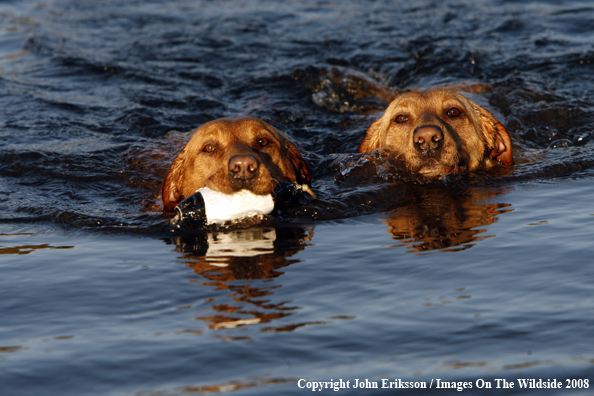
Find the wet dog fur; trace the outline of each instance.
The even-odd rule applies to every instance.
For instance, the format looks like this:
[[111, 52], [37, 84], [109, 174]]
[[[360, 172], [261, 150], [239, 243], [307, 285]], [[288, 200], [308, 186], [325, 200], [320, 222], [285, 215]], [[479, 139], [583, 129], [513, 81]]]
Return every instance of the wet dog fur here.
[[192, 138], [174, 160], [162, 186], [163, 211], [172, 212], [176, 205], [199, 189], [205, 187], [228, 195], [244, 188], [258, 195], [269, 195], [281, 181], [296, 182], [305, 186], [304, 190], [313, 195], [309, 186], [311, 179], [307, 166], [295, 145], [283, 134], [264, 121], [251, 118], [225, 118], [206, 123], [195, 131]]
[[370, 126], [359, 148], [360, 154], [380, 148], [387, 148], [402, 158], [409, 169], [428, 179], [438, 178], [445, 175], [474, 171], [478, 169], [491, 167], [497, 164], [508, 166], [514, 165], [511, 139], [507, 130], [489, 111], [457, 92], [449, 89], [437, 89], [425, 92], [406, 92], [396, 97], [384, 112], [383, 116]]

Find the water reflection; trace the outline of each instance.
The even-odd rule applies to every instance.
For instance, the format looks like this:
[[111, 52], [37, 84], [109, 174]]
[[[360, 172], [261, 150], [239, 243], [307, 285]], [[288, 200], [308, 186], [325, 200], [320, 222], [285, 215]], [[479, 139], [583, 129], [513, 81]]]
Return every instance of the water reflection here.
[[469, 188], [461, 190], [453, 190], [445, 187], [425, 186], [421, 189], [413, 190], [414, 198], [412, 204], [400, 208], [387, 214], [384, 221], [395, 240], [406, 246], [413, 252], [421, 252], [435, 250], [442, 250], [455, 251], [464, 250], [474, 246], [476, 242], [494, 236], [483, 234], [487, 231], [484, 227], [497, 221], [498, 215], [514, 210], [508, 208], [512, 205], [503, 203], [492, 203], [493, 198], [503, 195], [506, 191], [500, 188]]
[[264, 323], [291, 315], [297, 307], [288, 306], [289, 301], [273, 302], [271, 297], [281, 285], [277, 283], [264, 286], [261, 282], [283, 275], [282, 268], [300, 261], [289, 258], [305, 247], [313, 235], [313, 229], [294, 227], [283, 228], [265, 227], [254, 227], [250, 228], [178, 236], [170, 240], [176, 245], [176, 250], [182, 253], [187, 265], [204, 279], [198, 283], [204, 286], [213, 287], [217, 290], [230, 290], [225, 297], [231, 299], [234, 303], [221, 303], [214, 298], [208, 301], [213, 314], [195, 318], [207, 322], [211, 329], [234, 328], [253, 324]]
[[[49, 244], [41, 244], [37, 245], [30, 245], [8, 246], [0, 245], [0, 255], [6, 254], [13, 255], [26, 255], [38, 250], [51, 249], [55, 250], [60, 249], [73, 249], [75, 246], [53, 246]], [[34, 234], [0, 234], [0, 237], [9, 236], [21, 235], [25, 235], [29, 236]], [[7, 243], [3, 241], [2, 244]]]

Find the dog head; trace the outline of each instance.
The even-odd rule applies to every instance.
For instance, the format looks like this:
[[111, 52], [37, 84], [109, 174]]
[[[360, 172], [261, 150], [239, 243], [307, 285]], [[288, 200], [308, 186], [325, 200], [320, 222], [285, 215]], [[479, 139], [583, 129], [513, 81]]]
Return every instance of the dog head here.
[[286, 137], [264, 121], [250, 118], [232, 118], [216, 120], [205, 124], [196, 130], [192, 138], [174, 161], [162, 187], [163, 206], [165, 211], [172, 211], [179, 202], [204, 187], [226, 194], [230, 194], [243, 189], [249, 190], [255, 194], [264, 195], [270, 194], [280, 181], [295, 181], [301, 184], [309, 184], [311, 180], [306, 164], [296, 147]]
[[512, 153], [512, 141], [506, 128], [487, 110], [455, 91], [444, 89], [438, 89], [426, 92], [409, 92], [398, 96], [389, 106], [382, 117], [371, 125], [358, 151], [367, 152], [380, 147], [386, 147], [400, 155], [411, 171], [416, 172], [427, 178], [437, 178], [443, 175], [471, 171], [492, 166], [498, 163], [508, 166], [514, 165]]

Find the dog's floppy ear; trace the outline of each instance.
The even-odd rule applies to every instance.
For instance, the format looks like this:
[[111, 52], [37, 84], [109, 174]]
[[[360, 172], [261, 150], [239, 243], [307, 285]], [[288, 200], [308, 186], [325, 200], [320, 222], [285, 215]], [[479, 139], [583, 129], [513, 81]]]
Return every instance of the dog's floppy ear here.
[[512, 147], [512, 143], [510, 135], [506, 128], [500, 123], [496, 120], [495, 127], [495, 134], [494, 147], [491, 152], [491, 156], [497, 160], [502, 164], [508, 166], [513, 166], [515, 163], [513, 157]]
[[311, 184], [311, 177], [309, 171], [305, 162], [296, 146], [290, 141], [286, 141], [285, 146], [287, 157], [293, 166], [296, 171], [297, 182], [301, 184]]
[[492, 134], [493, 138], [493, 145], [491, 148], [490, 156], [506, 166], [513, 166], [515, 163], [513, 157], [513, 149], [511, 137], [506, 128], [498, 121], [495, 118], [490, 112], [478, 105], [483, 133]]
[[374, 122], [368, 129], [365, 137], [359, 147], [359, 153], [365, 153], [381, 147], [380, 139], [381, 135], [381, 129], [383, 117]]
[[163, 210], [167, 212], [172, 212], [177, 204], [182, 200], [181, 186], [183, 174], [184, 163], [186, 155], [186, 148], [184, 148], [177, 156], [172, 164], [171, 168], [165, 179], [164, 183], [161, 190], [163, 203]]

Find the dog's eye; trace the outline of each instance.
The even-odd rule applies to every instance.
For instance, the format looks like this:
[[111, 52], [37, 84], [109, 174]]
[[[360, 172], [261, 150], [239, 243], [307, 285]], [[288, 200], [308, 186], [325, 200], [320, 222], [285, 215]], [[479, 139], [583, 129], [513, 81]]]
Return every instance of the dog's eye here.
[[270, 141], [266, 138], [264, 137], [257, 139], [257, 143], [261, 146], [264, 147], [268, 146], [269, 142]]
[[214, 152], [216, 148], [215, 146], [211, 144], [207, 144], [203, 149], [204, 152], [210, 153]]
[[458, 108], [454, 107], [453, 107], [448, 110], [447, 109], [446, 115], [451, 118], [455, 118], [460, 116], [462, 113]]
[[398, 123], [403, 123], [408, 121], [408, 116], [401, 114], [395, 118], [395, 122]]

